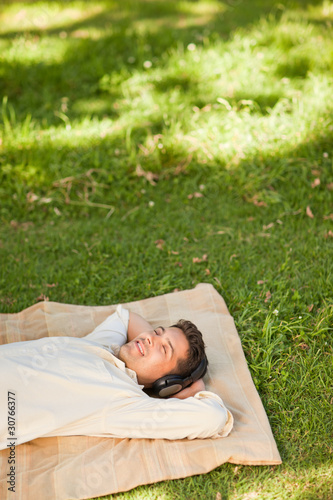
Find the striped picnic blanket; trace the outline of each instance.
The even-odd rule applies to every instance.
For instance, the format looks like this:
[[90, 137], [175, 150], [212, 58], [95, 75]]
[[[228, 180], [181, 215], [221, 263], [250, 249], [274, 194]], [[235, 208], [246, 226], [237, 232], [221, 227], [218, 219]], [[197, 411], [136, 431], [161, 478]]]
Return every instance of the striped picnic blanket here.
[[[219, 394], [234, 416], [235, 424], [231, 434], [227, 438], [171, 441], [167, 440], [101, 438], [82, 436], [41, 438], [0, 452], [0, 499], [42, 500], [46, 498], [60, 500], [90, 498], [129, 490], [139, 485], [205, 473], [226, 462], [249, 465], [273, 465], [282, 463], [280, 458], [263, 405], [253, 383], [234, 322], [222, 297], [211, 284], [199, 284], [193, 289], [122, 304], [130, 310], [140, 314], [154, 326], [169, 326], [181, 318], [190, 319], [202, 331], [207, 348], [209, 366], [205, 381], [207, 389]], [[46, 336], [72, 336], [82, 337], [90, 332], [116, 309], [116, 305], [104, 306], [81, 306], [49, 302], [40, 302], [16, 314], [0, 314], [0, 343], [37, 339]], [[1, 402], [1, 412], [7, 410], [7, 402]], [[14, 484], [15, 496], [11, 489]]]

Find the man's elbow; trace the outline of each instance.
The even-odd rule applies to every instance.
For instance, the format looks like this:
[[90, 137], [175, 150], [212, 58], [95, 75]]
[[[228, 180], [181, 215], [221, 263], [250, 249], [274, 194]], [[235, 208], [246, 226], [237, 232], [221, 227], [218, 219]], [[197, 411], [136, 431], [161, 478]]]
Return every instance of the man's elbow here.
[[201, 412], [200, 419], [200, 427], [195, 435], [193, 434], [189, 436], [189, 439], [198, 438], [208, 438], [217, 437], [223, 430], [227, 421], [228, 417], [227, 410], [223, 407], [219, 405], [215, 404], [210, 404], [206, 406], [205, 410]]

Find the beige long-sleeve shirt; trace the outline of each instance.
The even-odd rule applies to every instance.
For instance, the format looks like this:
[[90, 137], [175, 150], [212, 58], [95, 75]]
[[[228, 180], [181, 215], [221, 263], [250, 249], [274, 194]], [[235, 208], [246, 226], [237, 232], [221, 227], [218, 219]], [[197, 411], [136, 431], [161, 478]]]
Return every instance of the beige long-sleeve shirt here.
[[117, 311], [109, 317], [90, 334], [83, 338], [65, 337], [49, 337], [31, 341], [0, 345], [0, 406], [0, 449], [5, 449], [13, 440], [17, 445], [39, 437], [51, 436], [82, 435], [136, 438], [188, 439], [227, 436], [232, 429], [233, 419], [220, 397], [210, 391], [201, 391], [194, 396], [183, 400], [175, 398], [164, 400], [148, 397], [138, 383], [136, 374], [117, 358], [120, 346], [127, 342], [129, 312], [118, 305]]

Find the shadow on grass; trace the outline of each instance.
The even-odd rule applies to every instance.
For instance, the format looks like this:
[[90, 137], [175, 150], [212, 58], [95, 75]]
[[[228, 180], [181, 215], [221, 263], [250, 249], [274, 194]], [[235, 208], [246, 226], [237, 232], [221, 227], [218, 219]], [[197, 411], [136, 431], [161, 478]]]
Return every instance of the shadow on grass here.
[[[141, 22], [158, 21], [158, 29], [171, 27], [175, 24], [179, 26], [178, 31], [181, 32], [183, 27], [185, 31], [189, 28], [203, 27], [208, 30], [215, 30], [221, 35], [228, 36], [236, 27], [245, 27], [259, 20], [262, 16], [272, 13], [278, 17], [284, 9], [291, 7], [289, 0], [275, 0], [269, 3], [264, 0], [255, 0], [251, 2], [244, 0], [229, 0], [221, 1], [219, 7], [206, 5], [206, 12], [196, 9], [197, 0], [186, 0], [186, 4], [194, 4], [191, 8], [180, 2], [150, 2], [131, 0], [123, 0], [116, 8], [113, 1], [104, 0], [100, 3], [105, 7], [102, 13], [92, 14], [86, 19], [53, 29], [25, 28], [18, 30], [8, 30], [2, 37], [11, 38], [21, 34], [38, 35], [44, 33], [50, 36], [59, 34], [64, 28], [70, 33], [80, 29], [95, 27], [104, 27], [114, 22], [127, 27], [138, 21]], [[317, 6], [322, 4], [322, 0], [302, 0], [291, 6], [300, 9], [306, 9], [311, 6]], [[47, 14], [47, 10], [40, 6], [40, 0], [29, 0], [24, 3], [31, 5], [39, 4], [40, 9]], [[20, 0], [3, 0], [4, 6], [22, 2]], [[62, 0], [62, 8], [71, 7], [71, 0]], [[88, 0], [81, 0], [81, 3], [85, 3], [89, 6], [96, 5], [96, 2]]]
[[[126, 130], [104, 138], [87, 138], [74, 145], [46, 140], [18, 148], [9, 148], [0, 158], [2, 168], [0, 193], [3, 200], [3, 210], [9, 213], [13, 209], [17, 217], [24, 219], [41, 205], [39, 200], [46, 196], [52, 203], [43, 205], [45, 215], [58, 203], [65, 208], [67, 204], [82, 202], [82, 206], [91, 202], [115, 206], [121, 211], [133, 207], [141, 197], [140, 190], [149, 185], [147, 175], [138, 175], [135, 168], [140, 161], [146, 173], [151, 169], [155, 174], [154, 182], [158, 184], [162, 192], [170, 192], [177, 187], [179, 180], [185, 176], [196, 180], [196, 184], [205, 183], [212, 195], [231, 192], [238, 198], [259, 206], [279, 205], [284, 210], [305, 210], [309, 203], [314, 213], [325, 215], [329, 214], [330, 159], [325, 157], [333, 141], [333, 132], [323, 134], [318, 122], [318, 132], [313, 131], [312, 136], [296, 147], [289, 146], [277, 153], [264, 153], [259, 150], [255, 155], [244, 159], [237, 165], [229, 168], [217, 158], [204, 164], [194, 155], [189, 153], [187, 146], [181, 142], [172, 144], [165, 154], [161, 154], [157, 147], [152, 158], [147, 157], [138, 149], [132, 153], [126, 150]], [[133, 144], [142, 144], [149, 133], [161, 130], [162, 124], [158, 120], [147, 125], [136, 126], [131, 130]], [[322, 181], [314, 190], [311, 186], [316, 176]], [[314, 172], [313, 164], [318, 164]]]
[[[112, 183], [112, 178], [120, 182], [122, 175], [133, 173], [138, 157], [135, 145], [130, 152], [125, 141], [130, 137], [132, 144], [137, 145], [144, 142], [148, 135], [162, 133], [165, 124], [162, 116], [144, 118], [138, 123], [117, 125], [121, 113], [116, 102], [124, 97], [122, 82], [131, 77], [133, 70], [145, 71], [142, 66], [147, 57], [169, 57], [170, 50], [196, 40], [195, 36], [203, 33], [203, 26], [192, 26], [190, 22], [198, 20], [198, 15], [190, 16], [182, 27], [177, 21], [182, 12], [181, 2], [132, 2], [126, 1], [114, 10], [107, 1], [103, 12], [67, 26], [43, 31], [25, 30], [8, 33], [5, 37], [15, 37], [23, 33], [26, 37], [58, 36], [66, 29], [67, 38], [78, 30], [94, 27], [108, 27], [107, 35], [99, 39], [93, 39], [85, 33], [75, 35], [70, 41], [60, 62], [3, 63], [3, 77], [0, 89], [13, 102], [17, 123], [29, 112], [34, 119], [40, 120], [43, 128], [59, 124], [61, 119], [69, 121], [91, 116], [99, 119], [105, 116], [114, 121], [114, 130], [105, 138], [94, 137], [85, 141], [78, 141], [76, 146], [48, 141], [36, 141], [33, 145], [10, 148], [1, 155], [0, 163], [9, 165], [8, 170], [14, 177], [9, 183], [23, 182], [27, 189], [39, 189], [46, 193], [53, 190], [51, 183], [67, 176], [81, 176], [91, 169], [104, 169], [106, 173], [100, 176], [100, 182]], [[214, 159], [201, 166], [194, 155], [190, 169], [198, 175], [205, 171], [226, 182], [234, 183], [242, 195], [253, 196], [254, 189], [265, 189], [269, 185], [275, 186], [282, 174], [286, 180], [293, 175], [284, 168], [277, 169], [279, 176], [271, 166], [282, 160], [282, 156], [266, 156], [257, 152], [253, 158], [242, 160], [232, 173], [226, 172], [225, 166]], [[251, 4], [224, 2], [225, 12], [216, 14], [212, 13], [211, 20], [205, 24], [204, 29], [223, 37], [229, 37], [237, 26], [245, 26], [257, 20], [275, 7], [275, 16], [279, 15], [276, 2], [267, 6], [267, 2], [257, 0]], [[193, 76], [179, 73], [175, 76], [169, 75], [150, 81], [160, 95], [177, 88], [192, 106], [204, 107], [207, 103], [205, 90]], [[252, 105], [243, 103], [255, 103], [249, 112], [267, 114], [284, 95], [280, 92], [269, 90], [266, 92], [236, 92], [230, 102], [234, 106]], [[145, 168], [156, 169], [159, 173], [166, 169], [168, 175], [178, 167], [180, 160], [190, 156], [185, 146], [174, 144], [163, 157], [158, 151], [151, 161], [146, 157]], [[277, 70], [294, 77], [305, 76], [308, 71], [307, 59], [298, 63], [294, 61]], [[304, 148], [319, 150], [316, 138], [309, 143], [299, 146], [296, 151], [283, 150], [283, 156], [304, 156]], [[157, 28], [145, 23], [161, 18], [164, 22]], [[333, 134], [328, 134], [326, 139], [321, 138], [317, 138], [328, 146]], [[321, 3], [302, 1], [302, 8]], [[145, 29], [140, 31], [135, 22], [142, 22]], [[118, 149], [124, 150], [117, 158], [114, 152]], [[254, 174], [259, 179], [253, 181]], [[16, 165], [12, 171], [10, 165]], [[282, 5], [289, 5], [286, 0]]]
[[[61, 98], [66, 97], [72, 102], [87, 100], [88, 110], [79, 104], [68, 112], [69, 119], [80, 118], [88, 113], [101, 118], [106, 114], [112, 118], [118, 116], [115, 103], [122, 95], [120, 84], [132, 75], [135, 70], [143, 71], [143, 63], [148, 59], [156, 59], [156, 66], [163, 66], [171, 51], [194, 42], [200, 45], [205, 36], [228, 39], [236, 29], [250, 25], [269, 13], [278, 18], [289, 1], [268, 3], [261, 0], [253, 2], [221, 2], [219, 11], [208, 9], [207, 18], [195, 10], [195, 1], [192, 9], [184, 10], [184, 4], [177, 2], [137, 2], [125, 0], [121, 5], [114, 8], [114, 3], [103, 2], [104, 10], [85, 19], [49, 29], [24, 28], [2, 34], [1, 39], [10, 41], [23, 34], [29, 42], [45, 37], [66, 37], [67, 47], [60, 62], [3, 62], [0, 86], [0, 93], [6, 96], [15, 106], [18, 119], [23, 119], [28, 112], [33, 118], [46, 120], [48, 125], [59, 123], [59, 119], [53, 115], [59, 111]], [[162, 92], [178, 86], [184, 93], [195, 88], [196, 82], [189, 76], [169, 77], [155, 83], [156, 88]], [[310, 69], [306, 56], [301, 60], [289, 61], [281, 64], [277, 71], [279, 75], [294, 77], [305, 77]], [[241, 99], [254, 99], [263, 113], [270, 107], [274, 106], [280, 97], [274, 93], [262, 96], [244, 95]], [[118, 79], [115, 83], [111, 81], [106, 97], [101, 81], [105, 75], [111, 76], [117, 74]], [[88, 30], [92, 28], [105, 30], [101, 38], [93, 39]], [[322, 2], [304, 0], [298, 4], [303, 9]], [[200, 107], [206, 104], [204, 95], [197, 95], [194, 104]], [[68, 0], [65, 5], [72, 5]], [[7, 4], [16, 3], [9, 0]]]

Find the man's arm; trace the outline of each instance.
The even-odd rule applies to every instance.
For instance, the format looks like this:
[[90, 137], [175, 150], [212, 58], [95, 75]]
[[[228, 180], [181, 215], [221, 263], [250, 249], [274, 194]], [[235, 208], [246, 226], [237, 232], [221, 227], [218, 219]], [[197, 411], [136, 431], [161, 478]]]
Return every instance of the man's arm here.
[[158, 439], [186, 439], [217, 437], [223, 437], [229, 434], [233, 425], [233, 417], [225, 407], [222, 400], [217, 395], [207, 391], [202, 391], [194, 397], [181, 400], [175, 398], [165, 399], [159, 399], [147, 397], [127, 398], [125, 411], [120, 404], [119, 413], [113, 409], [111, 413], [105, 416], [105, 428], [112, 435], [119, 437]]
[[152, 327], [149, 322], [144, 319], [143, 317], [136, 313], [134, 313], [130, 311], [129, 314], [128, 332], [127, 333], [128, 342], [132, 340], [142, 333], [152, 331]]
[[106, 346], [113, 343], [121, 345], [134, 339], [143, 332], [152, 331], [152, 326], [140, 315], [118, 306], [116, 312], [107, 317], [103, 322], [94, 329], [94, 331], [85, 337], [88, 340], [92, 340], [100, 343]]
[[90, 340], [98, 343], [105, 347], [110, 348], [112, 344], [116, 344], [120, 346], [127, 342], [127, 332], [129, 317], [129, 311], [125, 309], [120, 305], [118, 305], [116, 311], [108, 317], [101, 323], [89, 334], [84, 337], [86, 340]]

